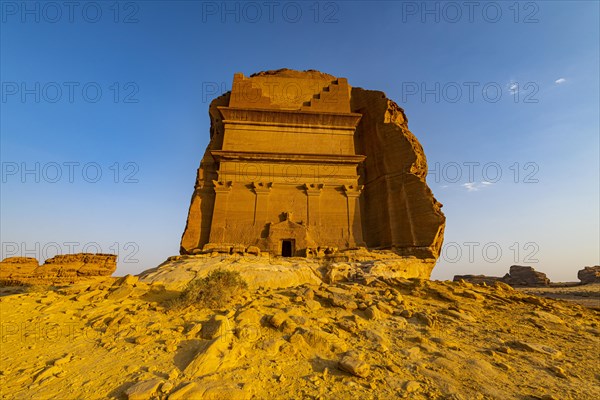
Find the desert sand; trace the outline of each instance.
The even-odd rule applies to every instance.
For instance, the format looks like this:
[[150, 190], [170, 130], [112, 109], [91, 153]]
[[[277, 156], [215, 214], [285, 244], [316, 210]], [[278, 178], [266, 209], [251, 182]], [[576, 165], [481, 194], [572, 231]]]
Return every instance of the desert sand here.
[[[293, 279], [280, 289], [255, 281], [235, 304], [223, 309], [189, 307], [175, 312], [166, 308], [166, 301], [179, 295], [177, 284], [168, 282], [155, 270], [140, 277], [102, 277], [58, 287], [3, 288], [0, 300], [2, 323], [2, 349], [0, 363], [0, 383], [2, 399], [271, 399], [395, 399], [600, 399], [599, 341], [600, 319], [599, 311], [563, 300], [543, 298], [498, 282], [493, 286], [364, 275], [331, 283], [318, 270], [294, 284]], [[264, 263], [280, 270], [296, 268], [290, 260], [271, 258]], [[257, 261], [250, 256], [236, 259], [235, 268], [257, 267]], [[210, 268], [232, 266], [232, 260], [217, 259]], [[588, 289], [598, 292], [598, 284]]]

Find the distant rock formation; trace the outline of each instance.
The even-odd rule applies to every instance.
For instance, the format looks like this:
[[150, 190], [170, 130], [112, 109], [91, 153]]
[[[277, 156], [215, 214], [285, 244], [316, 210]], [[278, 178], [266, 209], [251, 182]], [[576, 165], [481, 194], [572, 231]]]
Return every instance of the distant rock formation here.
[[600, 283], [600, 266], [588, 266], [578, 272], [578, 278], [581, 282], [583, 284], [596, 283]]
[[506, 274], [503, 278], [504, 282], [513, 286], [547, 286], [550, 284], [550, 280], [545, 273], [535, 271], [534, 267], [526, 266], [512, 265], [509, 270], [509, 274]]
[[45, 261], [43, 265], [40, 266], [37, 259], [29, 257], [12, 257], [4, 259], [0, 264], [0, 284], [9, 285], [45, 284], [68, 283], [87, 278], [102, 276], [110, 276], [116, 269], [116, 255], [106, 254], [79, 253], [75, 254], [58, 255]]
[[485, 283], [489, 285], [495, 282], [502, 282], [514, 286], [547, 286], [550, 284], [550, 280], [544, 273], [535, 271], [534, 267], [513, 265], [509, 268], [509, 273], [502, 277], [494, 277], [482, 275], [455, 275], [453, 281], [459, 281], [463, 280], [471, 283], [478, 284]]
[[428, 278], [439, 255], [443, 240], [445, 217], [426, 182], [427, 164], [423, 148], [409, 129], [405, 112], [382, 92], [350, 87], [346, 79], [314, 71], [282, 70], [257, 73], [249, 77], [235, 73], [231, 91], [213, 100], [208, 108], [211, 120], [210, 141], [200, 165], [180, 248], [181, 255], [208, 253], [221, 248], [248, 249], [286, 257], [319, 257], [320, 249], [329, 248], [343, 250], [364, 248], [393, 251], [397, 256], [420, 260], [422, 265], [415, 277]]

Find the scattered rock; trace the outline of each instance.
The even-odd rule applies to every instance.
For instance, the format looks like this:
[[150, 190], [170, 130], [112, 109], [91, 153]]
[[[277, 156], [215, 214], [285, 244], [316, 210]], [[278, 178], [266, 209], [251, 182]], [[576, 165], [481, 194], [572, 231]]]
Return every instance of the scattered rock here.
[[331, 297], [331, 301], [332, 305], [338, 307], [343, 308], [347, 310], [354, 310], [358, 308], [358, 306], [356, 302], [352, 300], [349, 296], [337, 294], [333, 294]]
[[169, 400], [199, 399], [206, 400], [245, 400], [250, 399], [251, 394], [231, 382], [200, 382], [198, 383], [192, 383], [174, 393], [169, 396]]
[[120, 286], [119, 286], [115, 289], [114, 289], [106, 295], [106, 299], [116, 301], [121, 300], [126, 298], [132, 293], [134, 289], [133, 286], [124, 284]]
[[454, 282], [458, 282], [463, 281], [474, 284], [482, 284], [484, 283], [488, 285], [493, 285], [498, 282], [502, 281], [503, 277], [494, 277], [482, 275], [455, 275], [453, 279]]
[[311, 311], [315, 311], [320, 309], [321, 308], [321, 304], [318, 301], [314, 300], [307, 300], [305, 303], [306, 307]]
[[221, 336], [233, 332], [233, 327], [231, 322], [226, 316], [220, 315], [214, 315], [209, 322], [203, 325], [202, 330], [202, 337], [205, 339], [214, 339]]
[[347, 372], [359, 377], [365, 378], [365, 377], [369, 376], [370, 372], [370, 365], [358, 359], [348, 355], [342, 358], [339, 362], [338, 365], [340, 369]]
[[69, 363], [72, 359], [74, 354], [70, 353], [58, 359], [53, 362], [53, 365], [58, 366], [63, 365]]
[[197, 377], [209, 374], [235, 363], [237, 354], [233, 353], [230, 348], [234, 338], [233, 332], [230, 327], [230, 323], [226, 317], [222, 316], [214, 316], [219, 317], [209, 330], [208, 336], [213, 338], [200, 349], [194, 358], [188, 365], [183, 372], [189, 377]]
[[61, 368], [57, 366], [50, 366], [46, 368], [41, 372], [34, 378], [34, 382], [40, 382], [48, 378], [56, 375], [62, 372]]
[[535, 317], [536, 317], [540, 319], [544, 322], [546, 322], [559, 325], [564, 325], [564, 321], [559, 317], [554, 314], [542, 311], [537, 310], [532, 313]]
[[113, 286], [131, 285], [132, 286], [136, 284], [138, 282], [139, 278], [138, 276], [134, 276], [129, 274], [127, 275], [122, 277], [116, 280], [113, 284]]
[[524, 296], [526, 297], [521, 297], [520, 300], [526, 303], [534, 304], [535, 305], [542, 306], [546, 304], [546, 302], [543, 298], [536, 296]]
[[246, 253], [251, 254], [256, 256], [260, 256], [261, 254], [261, 252], [259, 248], [255, 246], [250, 246], [246, 249]]
[[305, 299], [308, 300], [313, 300], [314, 298], [314, 292], [312, 289], [308, 288], [305, 288], [301, 289], [299, 294]]
[[248, 309], [239, 314], [236, 318], [237, 324], [235, 331], [235, 335], [240, 339], [246, 341], [254, 341], [258, 339], [261, 335], [261, 323], [262, 315], [254, 309]]
[[174, 385], [171, 381], [165, 381], [160, 387], [160, 391], [163, 393], [168, 393], [173, 389]]
[[281, 312], [272, 316], [269, 321], [272, 326], [278, 329], [282, 327], [283, 323], [287, 321], [289, 317], [286, 313]]
[[181, 388], [177, 390], [169, 395], [168, 400], [182, 400], [190, 398], [192, 398], [188, 395], [198, 387], [198, 384], [194, 382], [185, 385]]
[[187, 327], [186, 331], [186, 335], [189, 337], [193, 337], [197, 335], [202, 329], [202, 324], [200, 323], [192, 323]]
[[379, 309], [375, 306], [370, 306], [364, 311], [365, 313], [366, 318], [370, 320], [377, 320], [381, 319], [381, 315]]
[[478, 301], [482, 301], [486, 298], [484, 296], [474, 291], [470, 290], [464, 290], [464, 291], [457, 293], [460, 295], [466, 298], [472, 299]]
[[135, 338], [135, 344], [142, 345], [148, 343], [153, 339], [149, 336], [142, 335]]
[[464, 312], [449, 309], [445, 309], [440, 311], [443, 313], [453, 318], [470, 322], [475, 322], [476, 320], [471, 315]]
[[381, 301], [377, 303], [377, 308], [382, 312], [389, 315], [393, 314], [393, 308]]
[[420, 390], [421, 389], [421, 385], [419, 382], [413, 381], [407, 381], [404, 386], [404, 388], [405, 392], [409, 393], [413, 393]]
[[418, 312], [413, 315], [414, 319], [419, 323], [424, 325], [428, 327], [433, 327], [435, 324], [435, 319], [431, 316], [426, 313], [422, 312]]
[[250, 308], [243, 311], [236, 316], [235, 319], [238, 325], [247, 325], [245, 324], [259, 325], [262, 319], [262, 314], [257, 311], [255, 308]]
[[513, 341], [506, 344], [519, 350], [531, 352], [535, 352], [548, 355], [554, 358], [560, 357], [562, 354], [561, 352], [555, 349], [548, 346], [531, 343], [526, 342], [522, 341]]
[[304, 338], [306, 342], [314, 348], [320, 350], [324, 350], [329, 351], [333, 349], [335, 351], [346, 351], [346, 346], [344, 341], [337, 336], [333, 334], [322, 331], [318, 329], [312, 329], [302, 330], [301, 334]]
[[561, 367], [555, 366], [550, 366], [548, 369], [557, 376], [561, 378], [568, 378], [568, 377], [565, 372]]
[[140, 382], [127, 389], [125, 393], [127, 396], [128, 400], [146, 400], [151, 398], [157, 391], [159, 387], [163, 382], [160, 378], [157, 378], [149, 380]]

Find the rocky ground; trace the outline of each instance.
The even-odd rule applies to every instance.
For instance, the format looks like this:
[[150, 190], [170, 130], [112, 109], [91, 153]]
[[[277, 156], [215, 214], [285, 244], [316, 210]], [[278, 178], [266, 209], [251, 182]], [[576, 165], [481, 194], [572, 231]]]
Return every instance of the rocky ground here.
[[275, 399], [387, 399], [392, 398], [443, 399], [600, 399], [600, 312], [577, 304], [523, 293], [499, 282], [493, 286], [382, 277], [372, 278], [362, 276], [352, 281], [307, 283], [282, 289], [250, 287], [240, 302], [228, 309], [216, 310], [189, 308], [176, 312], [165, 309], [165, 301], [179, 295], [166, 284], [141, 282], [136, 276], [125, 279], [101, 278], [57, 288], [32, 288], [22, 294], [20, 289], [3, 288], [0, 299], [2, 334], [0, 362], [0, 388], [2, 399]]
[[600, 283], [587, 284], [583, 285], [579, 283], [571, 282], [573, 283], [554, 283], [547, 287], [538, 287], [518, 288], [521, 292], [554, 299], [560, 299], [586, 306], [600, 311]]

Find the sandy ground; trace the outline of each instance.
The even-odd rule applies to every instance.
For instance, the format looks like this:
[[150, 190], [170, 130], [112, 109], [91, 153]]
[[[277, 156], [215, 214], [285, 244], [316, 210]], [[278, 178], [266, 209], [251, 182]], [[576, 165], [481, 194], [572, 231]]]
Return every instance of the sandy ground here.
[[[0, 298], [2, 333], [0, 359], [1, 399], [392, 399], [600, 399], [600, 314], [592, 309], [565, 301], [541, 298], [503, 285], [484, 287], [464, 283], [397, 280], [364, 284], [306, 285], [294, 288], [249, 291], [239, 303], [225, 310], [198, 309], [191, 307], [175, 313], [164, 309], [164, 300], [179, 294], [140, 282], [112, 287], [112, 280], [83, 283], [50, 291], [11, 294], [11, 289], [4, 289]], [[555, 289], [560, 296], [580, 294], [582, 287]]]

